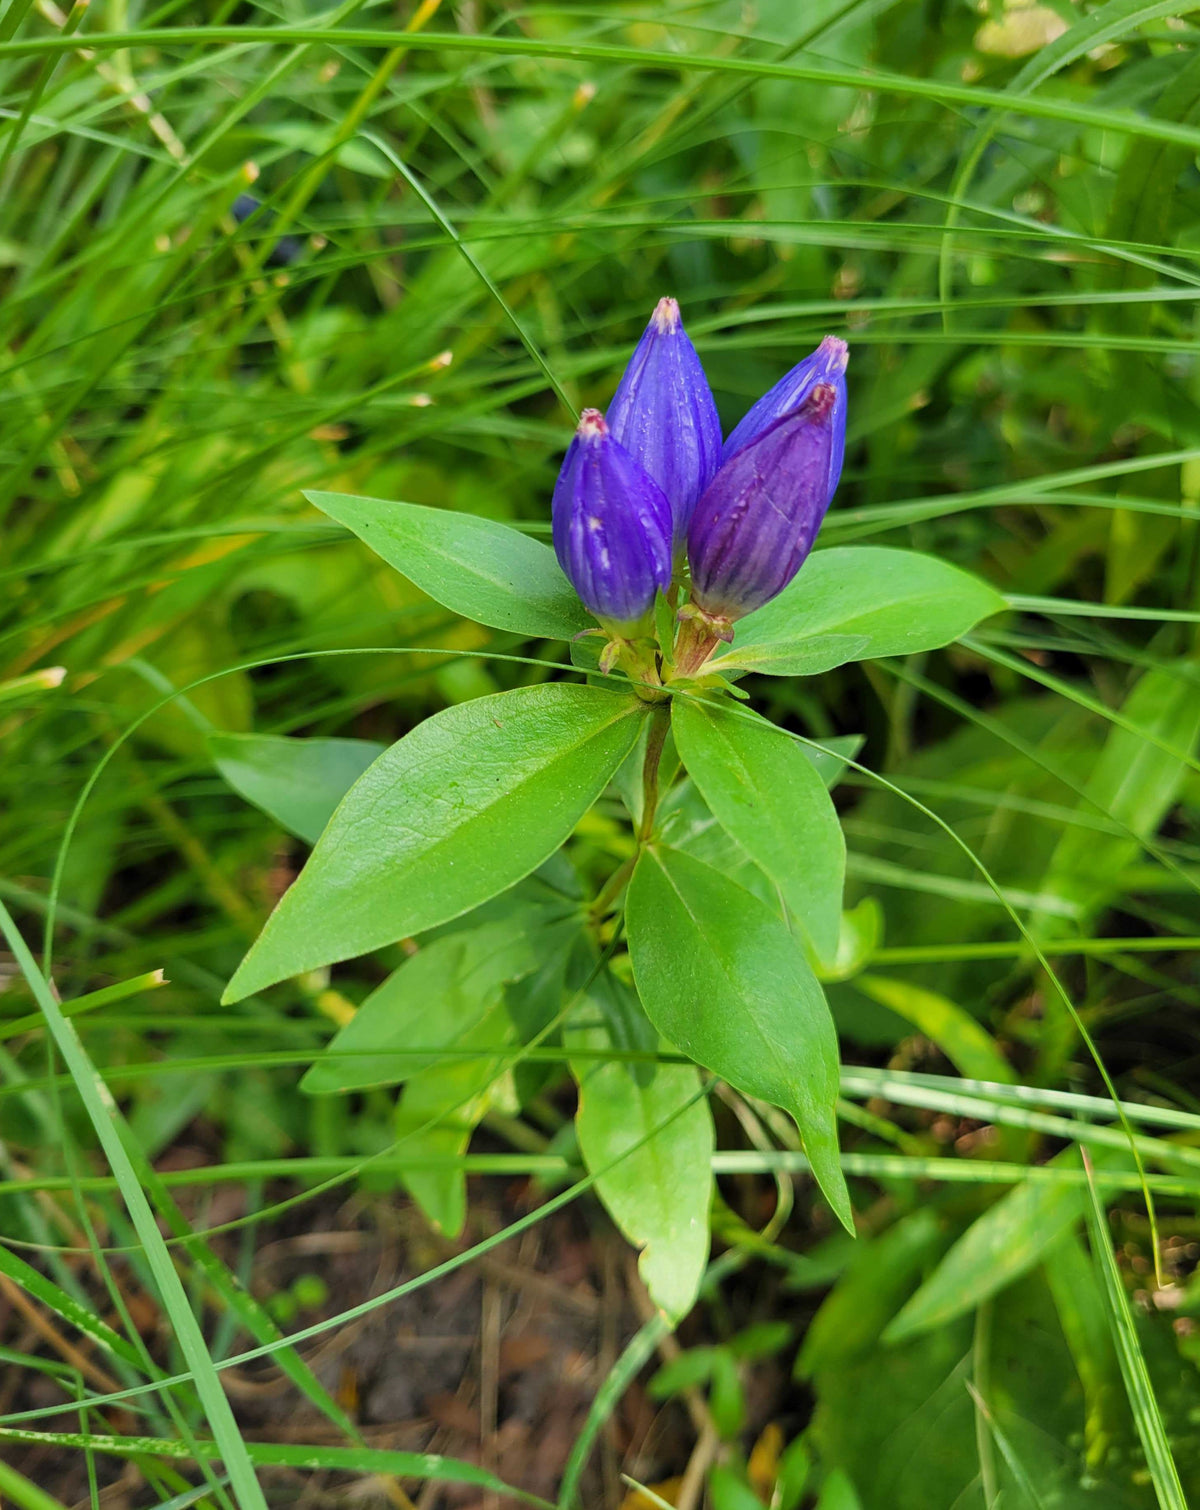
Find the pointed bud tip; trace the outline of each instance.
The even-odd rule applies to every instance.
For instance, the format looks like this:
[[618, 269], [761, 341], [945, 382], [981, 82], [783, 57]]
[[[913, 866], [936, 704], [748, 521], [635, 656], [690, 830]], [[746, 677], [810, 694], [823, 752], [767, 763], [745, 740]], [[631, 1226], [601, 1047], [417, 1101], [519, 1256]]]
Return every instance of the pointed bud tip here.
[[600, 410], [589, 408], [582, 411], [576, 434], [582, 439], [597, 440], [607, 435], [608, 427], [604, 416]]
[[681, 322], [679, 305], [676, 299], [668, 296], [660, 299], [653, 313], [651, 322], [658, 333], [665, 334], [675, 331], [680, 327]]
[[847, 343], [836, 336], [828, 335], [821, 342], [818, 349], [825, 357], [827, 365], [836, 372], [844, 372], [848, 364], [849, 353]]

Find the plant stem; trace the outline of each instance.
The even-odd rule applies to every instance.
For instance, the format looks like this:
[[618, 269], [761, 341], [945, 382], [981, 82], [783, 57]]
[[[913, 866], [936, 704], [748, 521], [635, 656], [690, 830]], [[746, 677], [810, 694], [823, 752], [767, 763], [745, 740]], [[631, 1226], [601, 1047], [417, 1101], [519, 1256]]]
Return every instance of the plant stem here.
[[641, 848], [640, 843], [638, 848], [613, 872], [592, 903], [590, 910], [593, 919], [598, 920], [603, 917], [632, 874]]
[[663, 703], [655, 706], [652, 712], [643, 767], [643, 811], [636, 832], [636, 846], [634, 851], [610, 876], [592, 903], [590, 910], [593, 918], [599, 919], [607, 912], [632, 874], [638, 858], [652, 831], [659, 795], [659, 769], [670, 721], [669, 704]]
[[659, 767], [670, 722], [669, 703], [657, 705], [652, 714], [643, 769], [643, 813], [636, 833], [639, 847], [649, 838], [656, 812], [659, 792]]

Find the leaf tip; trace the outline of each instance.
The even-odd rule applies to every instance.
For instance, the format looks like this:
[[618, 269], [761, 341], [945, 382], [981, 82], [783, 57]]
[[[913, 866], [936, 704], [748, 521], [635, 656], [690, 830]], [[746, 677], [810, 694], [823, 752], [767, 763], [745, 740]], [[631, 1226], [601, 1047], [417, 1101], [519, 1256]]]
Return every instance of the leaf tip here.
[[914, 1322], [909, 1313], [911, 1307], [905, 1306], [889, 1323], [880, 1335], [880, 1341], [886, 1346], [894, 1346], [909, 1339], [923, 1329], [919, 1318]]
[[265, 982], [246, 979], [250, 973], [247, 968], [255, 954], [253, 947], [244, 958], [222, 992], [220, 1005], [231, 1005], [244, 999], [269, 982]]

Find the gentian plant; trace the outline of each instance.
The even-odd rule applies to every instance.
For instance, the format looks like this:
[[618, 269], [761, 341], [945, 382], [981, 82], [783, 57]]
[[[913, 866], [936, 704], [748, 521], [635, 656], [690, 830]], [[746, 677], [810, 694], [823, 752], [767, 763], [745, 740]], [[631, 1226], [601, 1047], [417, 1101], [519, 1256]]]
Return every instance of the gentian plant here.
[[[387, 749], [356, 741], [217, 736], [213, 753], [228, 780], [315, 848], [227, 987], [230, 1001], [365, 953], [408, 945], [304, 1078], [313, 1095], [397, 1085], [397, 1153], [408, 1187], [436, 1223], [455, 1233], [466, 1216], [462, 1159], [475, 1126], [490, 1112], [514, 1113], [544, 1086], [544, 1062], [565, 1055], [579, 1088], [574, 1142], [599, 1195], [641, 1255], [642, 1274], [656, 1302], [674, 1318], [692, 1305], [708, 1255], [714, 1135], [706, 1094], [716, 1080], [789, 1114], [764, 1113], [776, 1136], [800, 1149], [835, 1215], [853, 1226], [836, 1136], [837, 1042], [821, 981], [854, 973], [863, 953], [841, 910], [846, 847], [829, 790], [858, 741], [819, 744], [780, 729], [752, 710], [741, 678], [817, 674], [850, 661], [928, 650], [949, 642], [1005, 604], [988, 585], [932, 557], [890, 548], [812, 548], [841, 476], [847, 410], [846, 343], [830, 335], [753, 406], [723, 443], [716, 405], [674, 299], [660, 300], [607, 409], [584, 410], [553, 493], [553, 547], [496, 521], [403, 503], [319, 492], [307, 496], [445, 608], [521, 640], [564, 641], [572, 663], [530, 662], [532, 683], [446, 708]], [[602, 798], [604, 821], [579, 827]]]

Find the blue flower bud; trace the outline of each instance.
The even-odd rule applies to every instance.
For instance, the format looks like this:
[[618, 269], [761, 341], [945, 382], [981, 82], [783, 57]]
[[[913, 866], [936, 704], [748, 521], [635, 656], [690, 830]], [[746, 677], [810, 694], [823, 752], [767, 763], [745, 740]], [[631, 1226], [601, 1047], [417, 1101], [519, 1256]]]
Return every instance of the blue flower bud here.
[[631, 635], [650, 610], [658, 590], [668, 588], [672, 572], [672, 514], [663, 492], [612, 434], [599, 410], [586, 409], [570, 445], [554, 490], [552, 510], [554, 547], [559, 563], [587, 608], [600, 622], [620, 633]]
[[726, 462], [697, 505], [688, 536], [693, 603], [710, 619], [727, 623], [748, 614], [777, 595], [796, 575], [810, 550], [830, 501], [828, 485], [838, 395], [833, 383], [817, 383], [797, 409], [776, 420]]
[[725, 444], [723, 457], [727, 461], [755, 440], [771, 425], [783, 416], [799, 408], [818, 383], [830, 384], [836, 393], [831, 417], [833, 427], [827, 496], [831, 499], [839, 481], [843, 464], [847, 397], [844, 375], [848, 360], [848, 350], [845, 342], [835, 336], [826, 336], [813, 353], [801, 361], [759, 400], [734, 429]]
[[695, 504], [720, 466], [722, 445], [720, 422], [709, 384], [698, 356], [681, 323], [678, 302], [664, 297], [658, 304], [621, 379], [606, 416], [610, 432], [663, 490], [672, 511], [674, 547], [681, 549]]

